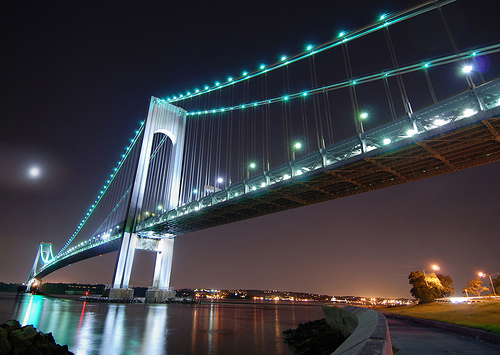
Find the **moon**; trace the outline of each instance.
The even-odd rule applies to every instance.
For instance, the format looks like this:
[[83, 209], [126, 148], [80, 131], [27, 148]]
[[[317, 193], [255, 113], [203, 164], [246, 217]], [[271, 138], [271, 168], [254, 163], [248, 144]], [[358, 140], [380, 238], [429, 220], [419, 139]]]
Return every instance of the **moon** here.
[[31, 168], [30, 166], [28, 173], [31, 178], [35, 179], [39, 177], [40, 177], [41, 172], [40, 168], [36, 166], [32, 166]]

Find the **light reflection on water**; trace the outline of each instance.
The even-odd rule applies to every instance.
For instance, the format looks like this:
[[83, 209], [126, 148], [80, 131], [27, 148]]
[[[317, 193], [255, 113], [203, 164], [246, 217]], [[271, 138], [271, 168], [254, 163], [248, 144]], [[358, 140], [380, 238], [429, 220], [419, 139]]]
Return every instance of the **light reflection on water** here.
[[23, 295], [14, 301], [14, 295], [6, 298], [3, 293], [0, 297], [0, 315], [5, 314], [10, 307], [10, 317], [19, 320], [23, 325], [32, 324], [41, 331], [53, 333], [57, 343], [68, 345], [69, 349], [76, 354], [256, 354], [293, 354], [292, 350], [283, 341], [282, 334], [283, 330], [297, 327], [299, 323], [324, 318], [319, 302], [308, 304], [287, 302], [279, 303], [262, 301], [238, 302], [206, 302], [201, 305], [161, 304], [107, 304], [82, 302], [32, 295]]

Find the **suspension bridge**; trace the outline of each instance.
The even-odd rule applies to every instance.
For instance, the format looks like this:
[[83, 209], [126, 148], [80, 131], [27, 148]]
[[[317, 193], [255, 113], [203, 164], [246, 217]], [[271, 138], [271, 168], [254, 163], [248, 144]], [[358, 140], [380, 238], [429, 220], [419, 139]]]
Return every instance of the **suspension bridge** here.
[[[321, 45], [310, 44], [300, 53], [291, 56], [283, 55], [273, 64], [262, 63], [254, 70], [165, 98], [151, 97], [147, 118], [142, 122], [64, 246], [54, 256], [51, 243], [41, 243], [28, 279], [28, 289], [32, 289], [46, 275], [74, 262], [119, 250], [110, 298], [130, 297], [129, 281], [136, 249], [157, 253], [153, 282], [146, 299], [153, 301], [172, 295], [170, 276], [175, 238], [184, 234], [233, 222], [422, 179], [500, 160], [500, 79], [495, 78], [499, 61], [500, 43], [463, 44], [455, 38], [446, 16], [446, 8], [456, 5], [454, 0], [426, 2], [407, 10], [383, 15], [371, 24], [356, 30], [340, 32], [337, 37]], [[411, 46], [402, 34], [409, 25], [433, 25], [432, 37], [426, 38], [433, 53]], [[363, 50], [368, 45], [370, 56]]]

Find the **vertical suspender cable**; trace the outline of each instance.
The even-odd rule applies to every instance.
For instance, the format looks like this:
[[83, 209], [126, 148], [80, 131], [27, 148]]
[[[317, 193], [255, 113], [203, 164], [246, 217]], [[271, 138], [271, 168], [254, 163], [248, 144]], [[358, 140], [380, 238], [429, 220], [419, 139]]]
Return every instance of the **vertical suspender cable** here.
[[[271, 155], [270, 153], [271, 149], [270, 144], [271, 146], [270, 135], [271, 130], [270, 123], [270, 104], [269, 102], [265, 104], [266, 134], [266, 163], [267, 165], [266, 170], [268, 171], [270, 170], [271, 162]], [[268, 95], [267, 78], [267, 73], [265, 73], [263, 77], [264, 92], [264, 96], [263, 99], [267, 99]]]
[[390, 110], [392, 118], [392, 120], [395, 120], [397, 117], [392, 96], [389, 85], [387, 77], [384, 76], [383, 79], [385, 89], [387, 98], [388, 99], [388, 103]]
[[[313, 101], [314, 103], [315, 120], [317, 136], [317, 141], [318, 149], [321, 149], [325, 147], [323, 130], [319, 95], [314, 95]], [[312, 62], [312, 73], [313, 87], [317, 89], [317, 77], [315, 59], [313, 55], [311, 62]]]
[[325, 106], [325, 113], [327, 130], [328, 134], [328, 138], [329, 140], [328, 145], [332, 145], [334, 142], [333, 128], [333, 124], [331, 114], [329, 99], [329, 95], [327, 90], [323, 90], [323, 95]]
[[[361, 133], [361, 128], [359, 120], [359, 110], [354, 83], [349, 84], [349, 90], [354, 117], [354, 121], [357, 133]], [[352, 70], [348, 50], [347, 43], [343, 43], [342, 47], [343, 51], [344, 58], [344, 62], [348, 79], [348, 80], [352, 80]]]
[[[233, 110], [227, 115], [226, 138], [226, 161], [225, 168], [226, 166], [228, 185], [232, 184], [231, 156], [232, 146], [232, 124]], [[234, 95], [234, 86], [233, 84], [228, 92], [228, 106], [233, 106], [233, 101], [232, 99]]]
[[411, 118], [412, 114], [412, 110], [411, 106], [406, 90], [402, 76], [398, 73], [399, 69], [399, 65], [397, 59], [392, 41], [389, 31], [388, 27], [385, 27], [384, 30], [385, 36], [393, 66], [397, 73], [396, 78], [399, 88], [405, 110], [407, 115]]

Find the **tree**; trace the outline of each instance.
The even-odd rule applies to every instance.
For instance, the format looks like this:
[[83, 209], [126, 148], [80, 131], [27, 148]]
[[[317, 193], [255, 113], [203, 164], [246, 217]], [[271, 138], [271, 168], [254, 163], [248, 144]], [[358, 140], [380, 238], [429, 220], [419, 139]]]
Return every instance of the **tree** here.
[[441, 282], [442, 287], [443, 285], [442, 296], [440, 297], [447, 297], [451, 296], [455, 294], [455, 290], [454, 283], [450, 276], [449, 275], [437, 274], [437, 276]]
[[412, 271], [409, 276], [409, 282], [412, 286], [410, 293], [421, 303], [429, 303], [434, 301], [435, 299], [445, 297], [454, 294], [455, 290], [453, 281], [450, 276], [441, 274], [437, 275], [434, 273], [425, 274], [420, 271]]
[[497, 277], [493, 279], [493, 284], [497, 295], [500, 295], [500, 275], [497, 276]]
[[463, 291], [471, 294], [475, 294], [479, 297], [480, 297], [482, 292], [485, 291], [489, 291], [489, 288], [483, 286], [483, 281], [478, 277], [476, 277], [472, 279], [474, 280], [468, 281], [467, 286], [463, 288]]

